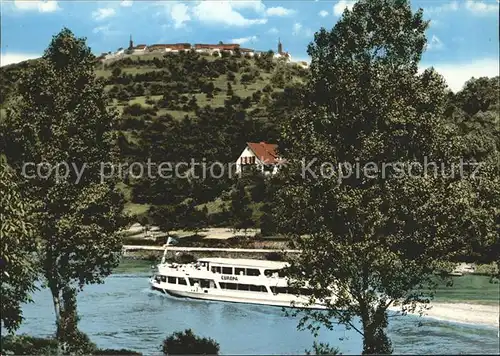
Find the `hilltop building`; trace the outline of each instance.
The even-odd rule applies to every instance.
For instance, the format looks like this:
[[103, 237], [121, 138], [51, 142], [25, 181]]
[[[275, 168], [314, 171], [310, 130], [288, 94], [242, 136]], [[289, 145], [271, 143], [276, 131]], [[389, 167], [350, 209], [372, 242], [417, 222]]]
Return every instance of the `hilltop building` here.
[[[192, 45], [188, 43], [156, 44], [149, 45], [143, 44], [135, 45], [131, 34], [127, 48], [120, 48], [114, 52], [104, 53], [98, 57], [99, 60], [118, 59], [130, 54], [137, 55], [143, 54], [151, 52], [178, 53], [182, 51], [187, 51], [192, 50], [198, 53], [206, 53], [212, 55], [217, 55], [221, 56], [223, 52], [233, 55], [238, 52], [245, 56], [256, 57], [266, 53], [249, 48], [241, 48], [240, 44], [219, 42], [218, 44], [207, 44], [199, 43]], [[283, 50], [283, 45], [279, 38], [277, 52], [273, 54], [275, 59], [283, 59], [290, 63], [291, 60], [291, 55], [287, 52]], [[305, 67], [305, 64], [299, 63], [300, 66]]]
[[277, 53], [274, 54], [274, 58], [283, 58], [287, 61], [291, 61], [291, 56], [288, 52], [284, 52], [283, 50], [283, 46], [279, 38], [278, 41], [278, 49]]
[[194, 46], [194, 50], [199, 53], [208, 53], [210, 54], [219, 53], [220, 56], [221, 51], [222, 52], [227, 52], [232, 55], [236, 50], [240, 48], [240, 44], [225, 44], [221, 42], [218, 44], [195, 44]]
[[191, 44], [187, 43], [176, 43], [174, 44], [155, 44], [148, 46], [148, 51], [151, 52], [168, 52], [177, 53], [180, 51], [186, 50], [190, 50], [191, 48]]

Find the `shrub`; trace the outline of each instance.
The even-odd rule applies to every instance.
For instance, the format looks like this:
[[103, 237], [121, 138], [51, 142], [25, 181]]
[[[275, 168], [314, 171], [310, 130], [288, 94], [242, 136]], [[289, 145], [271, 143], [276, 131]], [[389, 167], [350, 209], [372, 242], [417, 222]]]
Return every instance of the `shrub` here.
[[188, 329], [183, 332], [175, 332], [164, 340], [162, 350], [165, 355], [183, 355], [187, 354], [196, 355], [202, 354], [213, 355], [218, 355], [219, 349], [219, 344], [214, 340], [210, 338], [202, 338], [194, 335], [191, 329]]
[[317, 355], [342, 355], [339, 350], [338, 348], [332, 347], [327, 343], [319, 343], [316, 341], [314, 341], [313, 346], [313, 350], [305, 350], [305, 354], [308, 355], [312, 355], [310, 354]]
[[55, 339], [39, 338], [26, 335], [9, 335], [1, 338], [1, 346], [0, 353], [3, 354], [11, 353], [15, 355], [57, 355], [58, 343]]
[[282, 253], [278, 252], [270, 252], [266, 254], [266, 260], [275, 261], [284, 261], [285, 259]]
[[184, 264], [195, 262], [197, 261], [196, 257], [194, 255], [187, 253], [182, 253], [177, 257], [177, 261], [178, 259], [179, 263]]
[[135, 351], [130, 350], [126, 349], [121, 349], [117, 350], [113, 349], [98, 349], [92, 354], [95, 355], [142, 355], [142, 354]]

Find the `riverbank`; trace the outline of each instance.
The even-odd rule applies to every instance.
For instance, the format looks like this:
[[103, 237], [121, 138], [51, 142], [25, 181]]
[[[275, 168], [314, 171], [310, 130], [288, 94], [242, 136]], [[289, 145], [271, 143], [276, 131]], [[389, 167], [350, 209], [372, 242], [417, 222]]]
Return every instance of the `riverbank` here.
[[[430, 303], [429, 308], [423, 312], [422, 317], [443, 321], [474, 325], [479, 325], [491, 327], [499, 327], [499, 309], [498, 305], [488, 304], [482, 304], [467, 302], [437, 302], [435, 301]], [[399, 308], [395, 307], [391, 307], [390, 310], [394, 312], [398, 312]], [[420, 315], [418, 310], [408, 314], [415, 315]]]
[[431, 318], [439, 320], [455, 322], [467, 324], [482, 325], [497, 327], [499, 327], [499, 305], [487, 305], [483, 304], [456, 302], [458, 303], [447, 303], [433, 302], [431, 305], [431, 309], [426, 311], [424, 315]]

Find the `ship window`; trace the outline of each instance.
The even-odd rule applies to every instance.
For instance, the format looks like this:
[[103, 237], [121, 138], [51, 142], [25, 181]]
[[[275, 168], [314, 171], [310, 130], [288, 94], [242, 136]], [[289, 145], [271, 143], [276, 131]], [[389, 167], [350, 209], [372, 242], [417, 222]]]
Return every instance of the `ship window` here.
[[222, 282], [220, 282], [219, 285], [221, 289], [226, 289], [226, 283]]
[[190, 278], [189, 277], [189, 282], [191, 286], [194, 286], [196, 282], [197, 283], [199, 284], [199, 280], [198, 279]]
[[226, 283], [226, 289], [235, 290], [237, 289], [237, 284], [235, 283]]
[[286, 287], [276, 287], [276, 290], [278, 294], [288, 294], [288, 288]]
[[213, 273], [219, 273], [220, 275], [221, 271], [221, 267], [217, 266], [212, 266], [211, 269]]
[[161, 281], [164, 282], [166, 282], [167, 278], [167, 277], [162, 275], [161, 277]]
[[200, 287], [203, 288], [209, 288], [210, 284], [210, 281], [207, 279], [201, 279], [200, 282]]
[[269, 277], [277, 275], [280, 277], [285, 277], [285, 272], [282, 270], [265, 270], [264, 272], [265, 276]]
[[161, 280], [161, 279], [160, 275], [156, 275], [155, 278], [155, 279], [158, 284]]
[[267, 292], [267, 290], [265, 286], [251, 285], [250, 286], [250, 291], [259, 292]]
[[245, 268], [235, 268], [235, 275], [245, 275]]
[[260, 276], [260, 271], [257, 269], [252, 269], [250, 268], [246, 270], [246, 275], [249, 276]]
[[247, 291], [249, 290], [249, 285], [247, 284], [238, 284], [238, 290]]
[[171, 284], [176, 284], [176, 279], [177, 281], [176, 277], [168, 277], [168, 283]]
[[231, 275], [232, 273], [232, 267], [222, 267], [222, 274], [224, 274]]
[[187, 283], [185, 279], [185, 278], [178, 277], [178, 284], [183, 285], [187, 285]]
[[270, 288], [272, 293], [274, 294], [278, 294], [277, 293], [276, 287], [272, 286]]
[[215, 289], [217, 289], [215, 282], [212, 280], [210, 280], [210, 288]]
[[313, 295], [313, 293], [312, 289], [306, 288], [301, 288], [300, 290], [300, 294], [305, 296], [309, 296]]

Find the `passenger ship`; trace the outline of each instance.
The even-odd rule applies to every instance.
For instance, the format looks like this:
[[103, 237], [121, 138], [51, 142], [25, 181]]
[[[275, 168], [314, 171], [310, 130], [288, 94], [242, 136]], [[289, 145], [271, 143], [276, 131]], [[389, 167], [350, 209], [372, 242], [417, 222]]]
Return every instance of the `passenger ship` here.
[[324, 305], [318, 304], [309, 305], [310, 289], [302, 288], [298, 290], [288, 286], [288, 279], [283, 276], [282, 269], [286, 267], [288, 263], [275, 261], [244, 259], [213, 258], [203, 258], [189, 264], [162, 263], [157, 266], [158, 271], [150, 280], [151, 287], [155, 290], [177, 297], [184, 297], [207, 300], [233, 302], [268, 305], [286, 307], [297, 307], [317, 309], [324, 309]]

